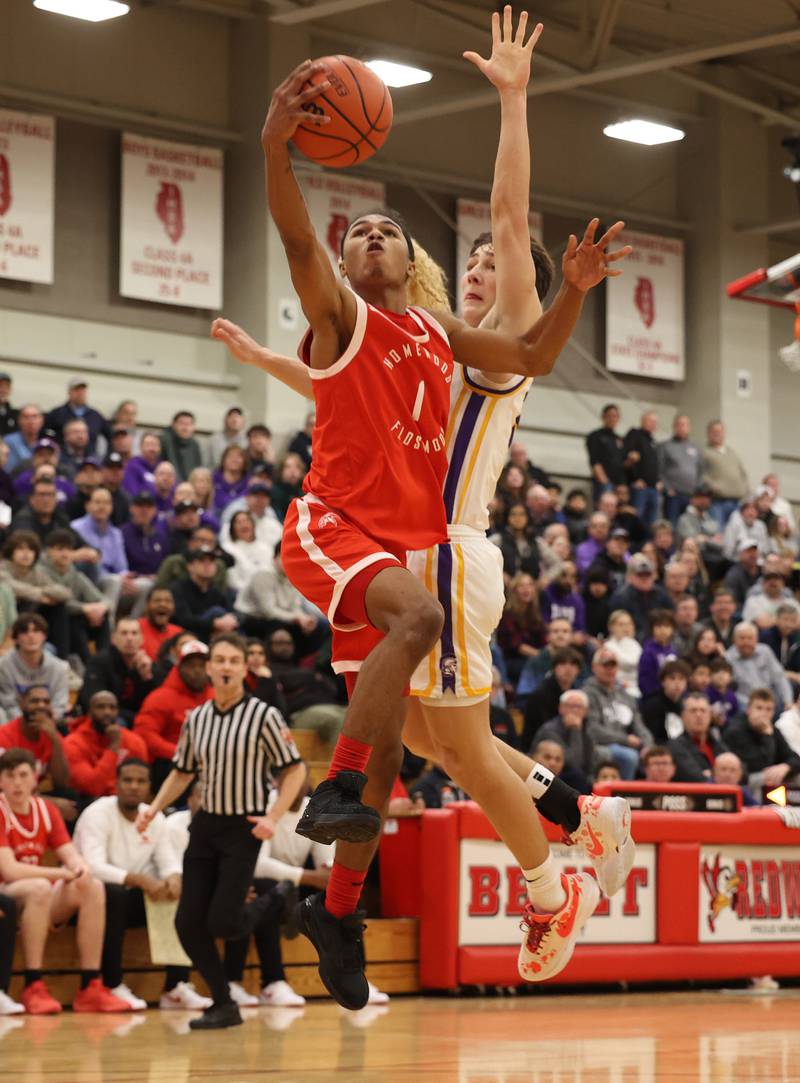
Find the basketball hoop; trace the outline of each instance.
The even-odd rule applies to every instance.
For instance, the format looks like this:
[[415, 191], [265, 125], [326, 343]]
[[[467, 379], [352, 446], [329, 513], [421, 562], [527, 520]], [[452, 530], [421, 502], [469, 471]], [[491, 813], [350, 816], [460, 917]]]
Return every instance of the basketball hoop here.
[[765, 304], [777, 307], [783, 307], [794, 311], [796, 315], [794, 326], [794, 341], [789, 345], [778, 350], [780, 358], [792, 372], [800, 372], [800, 253], [769, 268], [761, 268], [727, 285], [728, 296], [733, 299]]
[[797, 313], [794, 327], [795, 335], [793, 343], [788, 346], [779, 349], [779, 355], [781, 359], [792, 372], [800, 372], [800, 303], [796, 303], [795, 308]]

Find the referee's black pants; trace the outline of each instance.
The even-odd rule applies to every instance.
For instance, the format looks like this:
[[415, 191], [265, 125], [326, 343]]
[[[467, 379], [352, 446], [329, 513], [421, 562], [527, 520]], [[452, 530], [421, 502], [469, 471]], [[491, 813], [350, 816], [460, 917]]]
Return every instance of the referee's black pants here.
[[184, 855], [182, 890], [175, 923], [178, 935], [184, 949], [205, 980], [216, 1005], [231, 1001], [224, 967], [215, 943], [216, 939], [235, 940], [249, 935], [261, 915], [245, 909], [245, 901], [253, 876], [261, 842], [252, 835], [250, 824], [245, 816], [227, 816], [211, 814], [201, 810], [192, 819], [189, 830], [191, 839]]

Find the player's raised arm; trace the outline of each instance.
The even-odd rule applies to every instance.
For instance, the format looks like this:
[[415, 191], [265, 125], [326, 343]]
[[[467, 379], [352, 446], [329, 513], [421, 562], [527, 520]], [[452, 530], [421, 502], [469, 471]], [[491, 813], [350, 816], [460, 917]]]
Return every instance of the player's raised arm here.
[[563, 282], [554, 303], [542, 317], [521, 336], [480, 328], [472, 328], [449, 313], [437, 312], [436, 317], [447, 332], [457, 363], [490, 372], [513, 373], [528, 376], [540, 376], [549, 374], [570, 336], [580, 314], [586, 293], [605, 278], [618, 276], [621, 272], [610, 265], [626, 257], [631, 251], [630, 245], [609, 253], [608, 246], [624, 227], [624, 222], [616, 222], [596, 243], [594, 239], [599, 223], [597, 218], [589, 223], [580, 244], [572, 234], [562, 261]]
[[312, 382], [307, 366], [298, 359], [277, 354], [266, 347], [260, 345], [238, 325], [224, 318], [218, 318], [213, 321], [211, 329], [211, 337], [223, 343], [234, 358], [243, 363], [252, 365], [261, 369], [305, 398], [313, 400]]
[[531, 176], [530, 149], [527, 118], [527, 92], [533, 51], [543, 29], [542, 24], [537, 24], [526, 42], [528, 12], [521, 12], [515, 35], [511, 5], [505, 5], [502, 20], [497, 12], [492, 15], [492, 51], [488, 60], [471, 51], [464, 54], [498, 90], [501, 109], [501, 126], [491, 196], [491, 225], [496, 277], [496, 302], [481, 325], [519, 335], [532, 326], [543, 312], [536, 288], [536, 271], [531, 255], [528, 217]]
[[305, 88], [310, 77], [323, 69], [322, 64], [304, 61], [274, 91], [262, 133], [267, 179], [267, 193], [270, 211], [280, 235], [289, 264], [293, 284], [314, 333], [310, 362], [314, 368], [327, 368], [335, 361], [350, 338], [355, 324], [355, 301], [341, 281], [337, 279], [325, 252], [317, 237], [291, 163], [288, 144], [301, 121], [323, 124], [328, 118], [306, 112], [303, 107], [326, 90], [330, 84], [326, 81]]

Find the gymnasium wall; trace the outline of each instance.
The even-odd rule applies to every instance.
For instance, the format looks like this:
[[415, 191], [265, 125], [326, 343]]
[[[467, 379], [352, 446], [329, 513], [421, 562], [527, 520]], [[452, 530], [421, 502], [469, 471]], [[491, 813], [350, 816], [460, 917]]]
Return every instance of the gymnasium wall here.
[[[0, 83], [41, 93], [98, 102], [110, 110], [153, 111], [190, 126], [244, 133], [243, 142], [226, 142], [225, 312], [282, 351], [294, 349], [296, 334], [277, 330], [276, 305], [290, 288], [282, 252], [265, 220], [258, 135], [270, 89], [299, 58], [345, 48], [321, 27], [269, 28], [259, 19], [235, 21], [173, 7], [139, 8], [123, 21], [94, 27], [36, 14], [26, 0], [6, 0], [2, 16], [11, 33], [0, 35]], [[128, 395], [138, 398], [145, 423], [164, 424], [178, 404], [195, 408], [201, 428], [213, 428], [226, 405], [239, 401], [282, 433], [300, 423], [306, 406], [232, 361], [206, 337], [213, 313], [122, 299], [118, 294], [119, 129], [147, 130], [146, 124], [59, 118], [57, 126], [56, 281], [52, 288], [0, 281], [0, 359], [17, 377], [16, 399], [60, 400], [67, 377], [78, 367], [92, 373], [92, 399], [105, 410]], [[545, 242], [558, 261], [567, 233], [580, 230], [595, 209], [606, 220], [612, 208], [625, 207], [632, 227], [686, 238], [688, 260], [707, 257], [694, 251], [687, 195], [714, 139], [720, 117], [693, 91], [653, 76], [607, 89], [679, 111], [688, 134], [683, 146], [645, 149], [609, 141], [601, 129], [619, 110], [590, 96], [549, 95], [531, 100], [535, 198], [544, 216]], [[497, 109], [487, 108], [396, 127], [385, 150], [363, 174], [387, 179], [389, 201], [402, 211], [457, 286], [451, 220], [457, 195], [485, 197], [491, 177], [497, 134]], [[563, 475], [586, 475], [583, 436], [608, 398], [623, 402], [623, 426], [635, 422], [641, 405], [657, 407], [665, 435], [676, 407], [686, 408], [687, 386], [621, 376], [618, 381], [636, 401], [627, 402], [570, 347], [552, 377], [539, 382], [525, 409], [522, 434], [538, 460]], [[768, 377], [774, 451], [785, 456], [793, 448], [792, 377], [775, 358], [756, 358]], [[602, 360], [605, 306], [600, 291], [590, 297], [575, 339]], [[780, 171], [781, 152], [775, 132], [770, 133], [770, 209], [784, 211], [789, 194], [771, 175]], [[692, 336], [703, 332], [703, 321], [692, 319], [705, 300], [687, 292], [689, 366], [702, 354]], [[463, 86], [463, 77], [445, 70], [435, 88], [443, 97]], [[396, 100], [413, 105], [430, 101], [430, 88], [396, 92]], [[770, 350], [786, 336], [779, 317], [770, 317]], [[163, 137], [215, 143], [214, 138], [160, 131]], [[446, 33], [430, 50], [446, 54], [453, 36]], [[708, 416], [701, 397], [691, 403], [698, 417]], [[391, 38], [391, 5], [385, 5], [386, 37]], [[0, 85], [0, 103], [23, 109], [18, 100], [5, 99]], [[800, 463], [797, 478], [792, 495], [800, 498]], [[792, 468], [780, 459], [782, 474]]]

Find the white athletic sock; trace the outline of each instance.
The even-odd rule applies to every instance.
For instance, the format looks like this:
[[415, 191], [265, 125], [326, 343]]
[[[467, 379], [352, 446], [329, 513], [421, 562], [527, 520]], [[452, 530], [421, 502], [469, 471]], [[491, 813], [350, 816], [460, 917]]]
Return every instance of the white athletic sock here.
[[554, 914], [561, 910], [566, 903], [567, 897], [561, 882], [561, 876], [551, 853], [547, 858], [544, 863], [532, 869], [522, 869], [523, 874], [527, 882], [527, 891], [530, 902], [538, 912], [548, 914]]
[[538, 762], [536, 762], [525, 781], [525, 783], [534, 800], [540, 799], [549, 788], [555, 777], [552, 772]]

